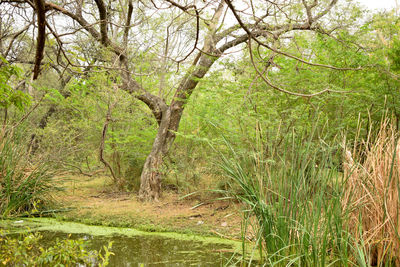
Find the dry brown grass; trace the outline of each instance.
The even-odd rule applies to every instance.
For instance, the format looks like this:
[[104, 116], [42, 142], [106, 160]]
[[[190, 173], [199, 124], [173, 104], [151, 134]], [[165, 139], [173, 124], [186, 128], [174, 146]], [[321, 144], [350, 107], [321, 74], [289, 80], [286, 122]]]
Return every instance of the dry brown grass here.
[[194, 197], [189, 197], [181, 199], [179, 195], [173, 192], [164, 192], [162, 197], [159, 202], [142, 202], [137, 199], [134, 194], [124, 193], [117, 191], [111, 185], [112, 182], [110, 177], [102, 176], [91, 177], [90, 179], [80, 176], [72, 176], [64, 183], [65, 192], [57, 196], [58, 203], [62, 203], [63, 207], [74, 208], [74, 209], [63, 215], [64, 219], [94, 224], [129, 227], [134, 227], [143, 230], [153, 231], [155, 229], [145, 229], [149, 226], [153, 226], [158, 231], [161, 229], [170, 231], [185, 232], [194, 232], [204, 234], [215, 234], [235, 238], [240, 237], [241, 219], [240, 207], [237, 203], [233, 203], [226, 200], [220, 200], [200, 201], [205, 205], [199, 205], [199, 200]]
[[[399, 236], [400, 228], [400, 198], [399, 191], [400, 163], [400, 147], [399, 138], [394, 123], [390, 120], [386, 119], [382, 123], [378, 134], [373, 143], [370, 139], [362, 144], [362, 150], [357, 152], [355, 148], [353, 152], [346, 150], [344, 168], [347, 179], [347, 185], [343, 202], [343, 207], [351, 209], [349, 229], [357, 239], [358, 244], [362, 244], [370, 265], [385, 266], [400, 266], [400, 240]], [[361, 163], [357, 161], [363, 159]]]

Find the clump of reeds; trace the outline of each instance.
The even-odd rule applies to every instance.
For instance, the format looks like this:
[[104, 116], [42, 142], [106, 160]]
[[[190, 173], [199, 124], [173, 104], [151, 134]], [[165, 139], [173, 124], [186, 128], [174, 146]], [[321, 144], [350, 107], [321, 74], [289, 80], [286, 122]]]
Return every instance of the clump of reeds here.
[[343, 179], [337, 169], [338, 165], [334, 155], [338, 149], [327, 145], [323, 141], [319, 142], [306, 134], [289, 134], [282, 137], [278, 133], [277, 137], [283, 139], [281, 146], [275, 147], [274, 143], [263, 140], [256, 140], [255, 149], [246, 153], [237, 152], [227, 141], [231, 151], [229, 155], [223, 155], [221, 165], [235, 190], [231, 194], [246, 205], [243, 238], [247, 235], [246, 231], [249, 224], [253, 227], [252, 232], [263, 257], [264, 263], [268, 266], [325, 266], [331, 264], [337, 264], [343, 266], [351, 265], [348, 251], [351, 237], [343, 229], [346, 217], [341, 205]]
[[10, 133], [8, 136], [2, 136], [0, 139], [0, 217], [6, 217], [32, 211], [46, 204], [50, 198], [50, 191], [56, 188], [54, 182], [50, 173], [43, 162], [31, 164], [28, 159], [29, 153], [18, 135]]
[[370, 138], [351, 152], [349, 150], [345, 151], [344, 169], [347, 180], [345, 186], [345, 193], [342, 200], [342, 205], [344, 209], [351, 209], [350, 220], [348, 225], [349, 229], [358, 244], [358, 262], [368, 266], [400, 266], [400, 177], [400, 145], [396, 127], [391, 120], [385, 119], [381, 124], [379, 131], [375, 139]]

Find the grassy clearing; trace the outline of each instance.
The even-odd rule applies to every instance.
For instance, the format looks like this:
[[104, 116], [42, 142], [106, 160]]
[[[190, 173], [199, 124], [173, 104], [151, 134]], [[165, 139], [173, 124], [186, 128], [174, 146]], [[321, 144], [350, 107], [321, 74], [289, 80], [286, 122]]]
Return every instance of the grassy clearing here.
[[101, 176], [90, 178], [79, 176], [70, 176], [64, 183], [65, 191], [56, 197], [56, 201], [61, 204], [63, 208], [71, 208], [71, 211], [54, 214], [58, 220], [79, 222], [91, 225], [98, 225], [118, 227], [131, 227], [140, 230], [152, 232], [172, 232], [210, 236], [227, 237], [240, 240], [240, 224], [241, 218], [238, 205], [230, 201], [215, 201], [214, 197], [209, 199], [199, 198], [195, 196], [182, 199], [174, 192], [165, 192], [159, 203], [144, 203], [137, 200], [134, 194], [114, 191], [109, 177]]

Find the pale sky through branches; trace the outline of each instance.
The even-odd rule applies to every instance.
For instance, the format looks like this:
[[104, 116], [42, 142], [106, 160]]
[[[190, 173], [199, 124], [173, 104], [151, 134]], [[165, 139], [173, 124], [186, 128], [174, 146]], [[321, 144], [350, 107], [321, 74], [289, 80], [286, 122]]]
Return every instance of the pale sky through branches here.
[[[396, 0], [358, 0], [360, 3], [366, 6], [370, 9], [390, 9], [396, 7]], [[397, 1], [399, 4], [400, 2], [399, 0], [398, 0]]]

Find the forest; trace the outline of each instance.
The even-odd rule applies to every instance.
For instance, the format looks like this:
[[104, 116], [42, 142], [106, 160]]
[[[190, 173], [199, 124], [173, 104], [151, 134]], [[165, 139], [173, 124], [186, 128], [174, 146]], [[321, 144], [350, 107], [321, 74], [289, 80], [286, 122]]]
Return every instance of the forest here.
[[[400, 105], [400, 8], [373, 10], [353, 0], [52, 0], [0, 0], [0, 266], [134, 266], [190, 266], [190, 258], [148, 241], [149, 233], [176, 233], [194, 247], [199, 246], [184, 239], [191, 235], [219, 239], [237, 248], [199, 248], [197, 266], [400, 266], [400, 148], [399, 139]], [[74, 229], [92, 226], [111, 227], [103, 231], [140, 231], [140, 248], [129, 248], [129, 253], [123, 253], [126, 240], [109, 238], [98, 246], [92, 246]], [[135, 250], [141, 254], [155, 247], [166, 254], [126, 260], [126, 255]], [[58, 224], [70, 227], [65, 238], [46, 237]]]

